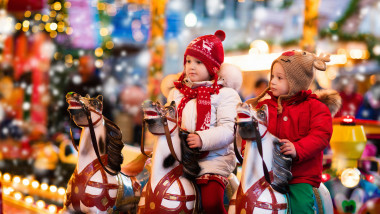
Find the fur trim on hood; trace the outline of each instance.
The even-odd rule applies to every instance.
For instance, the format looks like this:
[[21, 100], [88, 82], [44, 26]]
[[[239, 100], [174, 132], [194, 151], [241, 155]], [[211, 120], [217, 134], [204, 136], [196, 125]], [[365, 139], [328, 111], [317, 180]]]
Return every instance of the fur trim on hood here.
[[223, 63], [221, 66], [220, 70], [218, 73], [219, 77], [218, 84], [220, 80], [221, 81], [223, 86], [226, 87], [232, 88], [238, 91], [241, 87], [243, 80], [242, 74], [240, 68], [236, 66], [231, 64]]
[[323, 90], [318, 90], [313, 93], [316, 94], [319, 100], [326, 105], [329, 109], [333, 118], [335, 115], [339, 110], [341, 106], [342, 102], [341, 98], [338, 92], [334, 90], [328, 89], [321, 89]]
[[180, 73], [167, 75], [166, 77], [162, 79], [160, 87], [162, 94], [167, 98], [169, 94], [170, 90], [174, 88], [174, 82], [178, 80], [179, 76], [183, 73], [181, 71]]

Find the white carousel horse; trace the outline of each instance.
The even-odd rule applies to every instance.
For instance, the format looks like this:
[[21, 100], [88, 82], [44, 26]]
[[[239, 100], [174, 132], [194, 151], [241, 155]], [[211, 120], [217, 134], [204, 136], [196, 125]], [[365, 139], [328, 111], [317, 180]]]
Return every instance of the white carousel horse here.
[[[102, 103], [103, 99], [101, 95], [95, 98], [83, 97], [74, 92], [70, 92], [66, 95], [66, 99], [69, 105], [68, 110], [72, 118], [76, 125], [82, 128], [78, 152], [78, 161], [74, 172], [68, 184], [62, 213], [71, 213], [75, 212], [92, 213], [116, 213], [120, 211], [125, 212], [135, 212], [139, 198], [141, 186], [136, 177], [128, 177], [120, 174], [123, 158], [120, 152], [124, 146], [122, 139], [121, 131], [116, 124], [102, 116]], [[137, 175], [143, 168], [146, 159], [141, 162], [140, 166], [134, 165], [124, 166], [127, 168], [140, 167], [131, 174]]]
[[[194, 184], [182, 175], [187, 166], [185, 166], [181, 163], [182, 153], [177, 151], [182, 151], [180, 143], [179, 129], [177, 127], [175, 103], [169, 106], [165, 107], [151, 101], [145, 101], [142, 106], [144, 113], [144, 123], [148, 123], [148, 128], [151, 133], [158, 136], [157, 140], [154, 144], [150, 179], [144, 189], [138, 206], [139, 208], [138, 213], [191, 213], [195, 212], [197, 196]], [[140, 150], [144, 153], [143, 142]]]
[[[291, 174], [289, 170], [291, 163], [291, 158], [280, 153], [280, 144], [278, 138], [267, 132], [268, 112], [266, 104], [260, 109], [256, 111], [248, 104], [242, 103], [237, 106], [237, 125], [239, 128], [239, 133], [242, 139], [246, 140], [246, 144], [242, 169], [242, 173], [240, 185], [231, 200], [228, 213], [261, 213], [259, 214], [271, 213], [286, 214], [289, 210], [288, 199], [285, 194], [288, 188], [288, 182], [291, 178]], [[330, 194], [325, 186], [321, 184], [318, 190], [320, 198], [316, 197], [317, 213], [333, 213], [333, 207]], [[264, 165], [266, 165], [267, 172], [266, 174]], [[260, 146], [262, 150], [260, 155]], [[271, 184], [268, 181], [270, 178]]]

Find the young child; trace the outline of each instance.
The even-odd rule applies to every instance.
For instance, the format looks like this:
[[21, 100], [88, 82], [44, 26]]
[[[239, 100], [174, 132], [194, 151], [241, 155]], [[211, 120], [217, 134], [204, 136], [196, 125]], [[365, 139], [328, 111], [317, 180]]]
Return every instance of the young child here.
[[[278, 137], [283, 144], [281, 147], [281, 153], [292, 156], [293, 161], [291, 169], [293, 177], [290, 183], [290, 193], [289, 191], [291, 213], [315, 213], [313, 188], [318, 188], [321, 182], [323, 150], [328, 146], [332, 133], [332, 114], [336, 113], [340, 106], [340, 98], [338, 92], [325, 90], [318, 95], [314, 94], [308, 89], [314, 77], [314, 69], [326, 70], [326, 66], [325, 62], [329, 62], [329, 56], [322, 56], [318, 57], [314, 54], [303, 51], [286, 51], [272, 63], [270, 85], [263, 93], [256, 98], [246, 101], [259, 109], [264, 104], [268, 105], [269, 117], [268, 131]], [[265, 95], [270, 95], [269, 99], [260, 100]]]
[[207, 35], [196, 38], [188, 45], [184, 55], [184, 70], [178, 80], [174, 83], [175, 87], [169, 92], [168, 99], [168, 103], [175, 101], [177, 108], [178, 123], [181, 129], [190, 132], [186, 140], [189, 147], [193, 149], [198, 148], [203, 154], [198, 161], [200, 168], [200, 172], [197, 176], [196, 181], [200, 188], [203, 208], [206, 213], [227, 213], [224, 207], [223, 200], [224, 190], [228, 182], [227, 178], [236, 166], [236, 162], [232, 144], [234, 120], [236, 116], [236, 106], [241, 100], [237, 92], [231, 88], [221, 86], [223, 80], [218, 80], [218, 74], [220, 67], [224, 60], [224, 53], [222, 42], [225, 37], [225, 33], [219, 29], [214, 35]]

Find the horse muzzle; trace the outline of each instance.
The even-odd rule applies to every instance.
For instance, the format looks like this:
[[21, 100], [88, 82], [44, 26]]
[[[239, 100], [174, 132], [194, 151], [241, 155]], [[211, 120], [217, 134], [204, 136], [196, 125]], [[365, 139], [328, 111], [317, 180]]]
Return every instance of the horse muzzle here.
[[252, 139], [256, 138], [255, 131], [255, 125], [253, 121], [248, 121], [250, 122], [237, 122], [239, 134], [240, 135], [242, 139], [246, 140], [248, 139]]
[[73, 116], [80, 116], [78, 115], [83, 114], [83, 116], [87, 116], [83, 113], [85, 113], [83, 109], [74, 109], [68, 108], [69, 113]]
[[153, 134], [161, 134], [165, 133], [164, 126], [162, 122], [161, 118], [155, 118], [153, 119], [144, 119], [148, 126], [147, 126], [149, 131]]

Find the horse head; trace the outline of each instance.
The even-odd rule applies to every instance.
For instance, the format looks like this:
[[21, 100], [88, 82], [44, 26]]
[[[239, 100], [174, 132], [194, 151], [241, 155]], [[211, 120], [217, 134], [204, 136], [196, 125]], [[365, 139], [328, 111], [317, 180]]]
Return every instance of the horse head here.
[[146, 100], [148, 101], [143, 102], [142, 107], [144, 114], [144, 122], [148, 123], [148, 128], [151, 133], [156, 135], [160, 135], [165, 134], [164, 126], [165, 120], [165, 118], [168, 122], [168, 126], [171, 134], [176, 128], [177, 126], [176, 114], [176, 110], [175, 103], [173, 102], [168, 106], [163, 106], [158, 102], [154, 102], [150, 100]]
[[94, 125], [100, 121], [102, 117], [103, 103], [103, 97], [104, 96], [100, 95], [95, 98], [91, 98], [87, 93], [86, 97], [83, 97], [77, 93], [73, 92], [69, 92], [66, 96], [66, 100], [69, 105], [68, 110], [73, 120], [77, 126], [82, 127], [87, 127], [89, 124], [87, 117], [89, 115], [91, 115], [92, 122]]
[[237, 115], [236, 122], [239, 127], [239, 133], [243, 140], [251, 140], [256, 139], [257, 135], [255, 129], [258, 128], [261, 134], [267, 130], [268, 118], [268, 109], [267, 105], [263, 105], [259, 110], [254, 110], [251, 105], [250, 105], [246, 103], [239, 103], [237, 107]]

